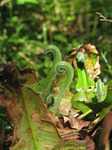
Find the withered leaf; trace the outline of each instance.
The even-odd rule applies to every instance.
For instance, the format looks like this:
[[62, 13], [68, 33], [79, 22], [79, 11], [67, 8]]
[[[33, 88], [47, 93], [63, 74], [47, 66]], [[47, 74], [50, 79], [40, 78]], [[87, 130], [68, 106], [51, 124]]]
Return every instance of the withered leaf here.
[[63, 117], [64, 121], [64, 125], [66, 122], [69, 122], [70, 126], [70, 128], [80, 130], [84, 128], [88, 128], [89, 124], [89, 122], [87, 121], [85, 121], [81, 119], [73, 117], [69, 116], [71, 117]]

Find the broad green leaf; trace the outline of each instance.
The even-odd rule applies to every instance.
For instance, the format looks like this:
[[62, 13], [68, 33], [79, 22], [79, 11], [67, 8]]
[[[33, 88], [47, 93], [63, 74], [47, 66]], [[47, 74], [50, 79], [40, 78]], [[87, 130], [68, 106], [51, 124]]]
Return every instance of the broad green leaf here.
[[89, 102], [93, 100], [91, 99], [95, 97], [95, 95], [94, 90], [91, 91], [87, 93], [83, 90], [79, 91], [81, 92], [78, 92], [72, 97], [71, 102], [73, 108], [77, 109], [82, 111], [83, 115], [80, 116], [83, 117], [90, 113], [92, 110], [87, 106], [82, 103], [85, 102]]
[[23, 149], [28, 149], [26, 148], [33, 150], [31, 149], [39, 150], [39, 149], [43, 150], [47, 150], [49, 146], [50, 149], [54, 147], [59, 141], [60, 143], [60, 139], [55, 128], [55, 122], [53, 122], [53, 116], [51, 112], [47, 112], [47, 110], [40, 98], [40, 97], [31, 90], [23, 86], [23, 87], [20, 88], [21, 92], [19, 96], [18, 94], [19, 101], [18, 99], [19, 103], [16, 106], [15, 112], [13, 112], [17, 115], [13, 116], [17, 118], [15, 118], [15, 122], [19, 133], [19, 140], [16, 145], [10, 147], [17, 150], [21, 148], [20, 147]]
[[72, 101], [72, 106], [73, 108], [81, 111], [83, 113], [77, 118], [82, 118], [86, 116], [92, 112], [92, 110], [87, 106], [83, 104], [83, 102], [78, 101], [74, 101], [73, 103]]
[[75, 94], [74, 95], [72, 98], [72, 102], [75, 101], [89, 102], [92, 102], [92, 98], [96, 97], [95, 96], [95, 93], [93, 88], [92, 90], [87, 92], [84, 90], [82, 90], [78, 92]]
[[87, 93], [88, 89], [89, 88], [93, 87], [92, 88], [96, 85], [95, 84], [93, 79], [88, 76], [90, 75], [88, 75], [86, 70], [84, 64], [79, 62], [78, 64], [77, 62], [77, 68], [78, 80], [76, 86], [76, 90], [79, 91], [83, 89], [83, 91], [84, 89]]
[[[86, 103], [88, 102], [81, 102], [84, 103], [80, 105], [84, 105], [83, 104], [91, 109], [94, 113], [99, 115], [100, 119], [99, 121], [103, 119], [107, 112], [111, 109], [112, 109], [112, 80], [108, 83], [107, 88], [107, 95], [106, 99], [102, 102], [92, 103], [93, 102]], [[79, 103], [81, 103], [80, 101]]]
[[96, 82], [96, 94], [95, 92], [97, 99], [98, 97], [98, 102], [104, 101], [103, 100], [103, 96], [106, 94], [104, 84], [100, 79]]
[[5, 84], [5, 86], [2, 92], [0, 92], [0, 101], [2, 105], [2, 102], [5, 107], [6, 105], [6, 110], [9, 117], [15, 125], [14, 131], [15, 131], [13, 136], [17, 135], [16, 136], [12, 144], [14, 145], [10, 147], [10, 149], [17, 150], [23, 149], [40, 150], [44, 150], [51, 149], [61, 141], [60, 137], [58, 135], [56, 128], [55, 119], [52, 113], [52, 112], [47, 111], [46, 105], [43, 102], [40, 98], [39, 94], [37, 94], [29, 88], [28, 88], [23, 85], [32, 85], [37, 82], [36, 78], [35, 77], [35, 73], [29, 69], [22, 70], [22, 71], [17, 68], [16, 66], [10, 65], [6, 65], [5, 69], [2, 73], [3, 80], [1, 80], [1, 84], [4, 84], [4, 81], [8, 81]]
[[99, 124], [99, 122], [101, 122], [103, 118], [104, 118], [108, 111], [109, 112], [112, 108], [112, 80], [108, 83], [107, 90], [107, 95], [106, 99], [102, 102], [94, 103], [83, 103], [90, 108], [94, 113], [99, 115], [100, 118], [98, 122], [97, 123], [90, 132], [91, 133], [93, 133], [96, 128], [97, 124]]
[[[98, 100], [93, 100], [97, 102], [92, 102], [87, 103], [89, 102], [86, 102], [82, 101], [84, 102], [79, 101], [75, 102], [77, 100], [80, 100], [81, 99], [79, 95], [79, 98], [77, 99], [77, 95], [73, 97], [71, 102], [72, 102], [73, 109], [74, 108], [76, 108], [80, 110], [84, 113], [86, 113], [86, 108], [88, 108], [92, 110], [95, 114], [99, 114], [100, 118], [102, 119], [105, 115], [112, 107], [112, 98], [111, 100], [112, 96], [112, 80], [108, 83], [107, 88], [107, 89], [106, 93], [107, 91], [107, 96], [103, 102], [98, 102], [96, 101]], [[93, 96], [91, 101], [94, 101], [92, 100], [97, 98]], [[83, 97], [85, 96], [83, 95], [82, 95]], [[84, 106], [85, 104], [85, 108]], [[106, 88], [105, 89], [106, 91]]]

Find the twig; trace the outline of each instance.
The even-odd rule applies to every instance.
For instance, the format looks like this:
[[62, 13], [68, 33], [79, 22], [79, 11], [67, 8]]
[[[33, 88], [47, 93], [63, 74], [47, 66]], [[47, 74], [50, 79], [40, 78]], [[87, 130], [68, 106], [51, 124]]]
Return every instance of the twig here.
[[95, 13], [98, 14], [100, 18], [100, 21], [106, 21], [112, 23], [112, 20], [108, 19], [100, 13], [98, 12]]

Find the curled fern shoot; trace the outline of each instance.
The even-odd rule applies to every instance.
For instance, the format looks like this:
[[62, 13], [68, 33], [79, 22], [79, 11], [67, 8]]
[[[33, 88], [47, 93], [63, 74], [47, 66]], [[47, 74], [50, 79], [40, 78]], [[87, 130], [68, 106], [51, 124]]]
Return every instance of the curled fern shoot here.
[[52, 109], [53, 113], [56, 114], [58, 106], [59, 106], [62, 98], [64, 94], [70, 85], [72, 81], [74, 74], [72, 66], [67, 62], [63, 61], [61, 61], [57, 63], [55, 69], [57, 75], [61, 75], [65, 73], [66, 70], [66, 76], [64, 80], [61, 84], [59, 88], [60, 88], [60, 92], [55, 101], [55, 103]]
[[53, 45], [51, 45], [47, 46], [44, 50], [44, 54], [47, 55], [48, 53], [52, 53], [54, 58], [53, 66], [58, 63], [58, 62], [62, 60], [62, 56], [60, 51], [57, 47]]
[[55, 65], [62, 60], [61, 52], [60, 51], [57, 47], [53, 45], [51, 45], [47, 46], [44, 50], [44, 54], [46, 55], [50, 53], [53, 54], [54, 59], [53, 61], [53, 65], [50, 71], [49, 72], [49, 73], [46, 78], [40, 81], [40, 85], [38, 87], [37, 92], [40, 94], [41, 98], [45, 99], [51, 92], [55, 82], [56, 78], [57, 74], [56, 76], [55, 69]]

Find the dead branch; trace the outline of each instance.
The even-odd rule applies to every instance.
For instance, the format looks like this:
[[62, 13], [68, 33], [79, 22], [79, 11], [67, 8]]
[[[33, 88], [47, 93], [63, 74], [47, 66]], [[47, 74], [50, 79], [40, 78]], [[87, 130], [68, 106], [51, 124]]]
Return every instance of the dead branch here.
[[100, 13], [98, 12], [95, 13], [98, 14], [100, 18], [100, 21], [106, 21], [112, 23], [112, 20], [108, 19]]

